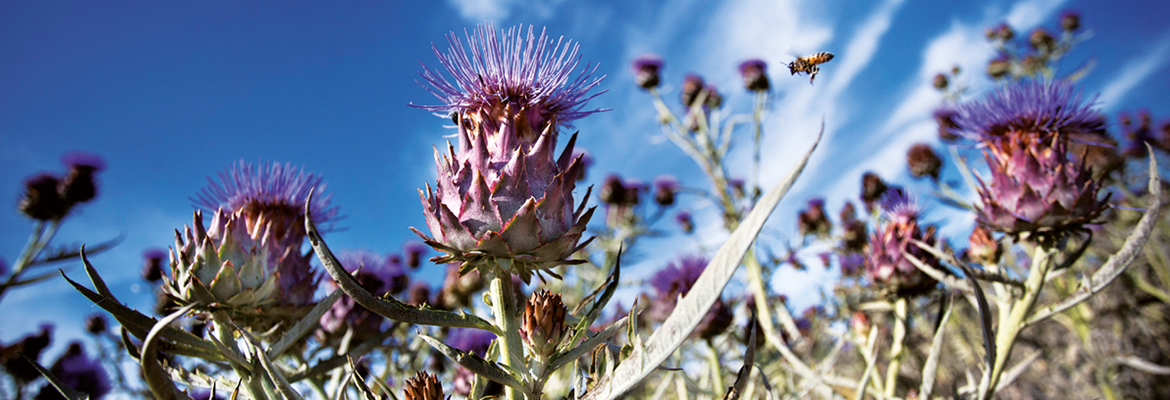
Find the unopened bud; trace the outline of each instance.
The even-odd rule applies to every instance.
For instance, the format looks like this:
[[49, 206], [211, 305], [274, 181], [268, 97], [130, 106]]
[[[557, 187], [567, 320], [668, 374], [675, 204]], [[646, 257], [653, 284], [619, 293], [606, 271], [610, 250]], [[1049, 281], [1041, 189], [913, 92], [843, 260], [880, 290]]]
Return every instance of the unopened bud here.
[[142, 272], [142, 278], [148, 282], [155, 283], [162, 279], [163, 275], [163, 265], [164, 261], [168, 255], [166, 251], [159, 249], [150, 249], [143, 252], [144, 264]]
[[100, 157], [92, 154], [80, 152], [65, 153], [61, 161], [71, 169], [59, 183], [57, 190], [60, 197], [69, 205], [87, 202], [96, 197], [97, 189], [94, 174], [104, 168], [105, 163]]
[[635, 75], [635, 81], [642, 89], [650, 89], [659, 86], [660, 82], [660, 72], [663, 66], [663, 61], [658, 55], [652, 54], [644, 54], [635, 58], [632, 64], [633, 71]]
[[817, 198], [808, 201], [808, 208], [801, 211], [798, 215], [798, 229], [802, 236], [813, 235], [826, 235], [831, 231], [832, 225], [828, 219], [824, 209], [824, 200]]
[[745, 88], [751, 91], [758, 92], [768, 91], [770, 87], [770, 83], [766, 74], [766, 63], [758, 58], [742, 62], [739, 66], [739, 71], [743, 80]]
[[1014, 38], [1015, 31], [1006, 23], [1002, 23], [994, 28], [993, 33], [989, 38], [1004, 41], [1008, 41]]
[[725, 304], [722, 299], [718, 299], [712, 306], [700, 321], [693, 333], [703, 339], [711, 339], [721, 334], [729, 328], [734, 320], [734, 316], [730, 307]]
[[851, 325], [854, 333], [861, 338], [867, 338], [871, 329], [871, 325], [868, 318], [865, 313], [861, 311], [856, 311], [851, 318]]
[[421, 264], [424, 257], [429, 247], [421, 242], [412, 240], [404, 244], [403, 249], [405, 256], [405, 263], [409, 268], [414, 269], [418, 268]]
[[692, 107], [697, 99], [700, 93], [704, 88], [704, 81], [699, 75], [689, 74], [684, 78], [684, 82], [680, 94], [680, 100], [685, 107]]
[[929, 176], [936, 181], [939, 177], [940, 171], [942, 164], [942, 160], [928, 144], [924, 143], [919, 143], [912, 146], [907, 153], [907, 161], [911, 175], [917, 178]]
[[887, 186], [883, 180], [876, 174], [872, 172], [866, 172], [862, 178], [862, 182], [861, 199], [866, 206], [867, 210], [872, 210], [877, 201], [878, 201], [887, 190]]
[[1062, 29], [1067, 32], [1073, 32], [1078, 30], [1080, 26], [1080, 16], [1079, 12], [1071, 10], [1066, 10], [1061, 14], [1060, 23]]
[[536, 293], [528, 300], [521, 318], [520, 334], [531, 353], [540, 358], [546, 358], [555, 354], [568, 329], [565, 323], [565, 318], [567, 310], [562, 301], [560, 294], [554, 294], [546, 289]]
[[678, 189], [678, 182], [674, 177], [667, 175], [656, 178], [654, 182], [655, 186], [655, 194], [654, 199], [657, 204], [664, 207], [673, 205], [675, 202], [676, 193]]
[[604, 181], [598, 195], [601, 201], [604, 203], [612, 205], [618, 205], [626, 203], [626, 189], [620, 177], [621, 176], [611, 174]]
[[1051, 52], [1055, 47], [1055, 38], [1043, 28], [1037, 27], [1030, 33], [1029, 42], [1032, 48], [1044, 52]]
[[943, 90], [947, 88], [949, 82], [947, 76], [944, 74], [940, 73], [935, 75], [932, 83], [935, 88], [939, 90]]
[[1011, 69], [1010, 61], [1005, 57], [1000, 57], [989, 61], [987, 68], [987, 74], [994, 79], [1000, 79], [1007, 75]]
[[722, 96], [716, 89], [713, 85], [709, 85], [706, 87], [707, 95], [704, 105], [711, 109], [716, 109], [720, 107], [722, 103]]
[[952, 142], [957, 140], [961, 137], [954, 132], [959, 128], [954, 119], [956, 112], [948, 108], [943, 107], [934, 111], [933, 115], [938, 127], [938, 133], [941, 140], [948, 142]]
[[105, 332], [107, 328], [107, 322], [105, 318], [102, 314], [97, 313], [89, 315], [85, 322], [85, 330], [91, 334], [99, 334]]
[[406, 400], [445, 400], [441, 384], [435, 376], [419, 370], [414, 377], [406, 379], [403, 398]]
[[679, 225], [683, 232], [689, 234], [693, 232], [695, 227], [693, 219], [690, 213], [684, 210], [685, 211], [681, 211], [675, 215], [675, 220]]
[[69, 207], [58, 195], [57, 188], [59, 182], [58, 178], [48, 173], [42, 173], [26, 179], [24, 183], [25, 193], [18, 205], [19, 210], [28, 217], [39, 220], [60, 220], [68, 213]]

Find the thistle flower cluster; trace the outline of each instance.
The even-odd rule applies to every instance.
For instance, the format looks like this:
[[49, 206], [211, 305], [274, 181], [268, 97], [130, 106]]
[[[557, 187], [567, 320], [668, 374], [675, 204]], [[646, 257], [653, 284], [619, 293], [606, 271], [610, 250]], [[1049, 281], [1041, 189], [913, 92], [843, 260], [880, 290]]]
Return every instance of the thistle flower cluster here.
[[72, 152], [64, 155], [60, 161], [70, 169], [64, 176], [58, 176], [45, 172], [27, 178], [24, 183], [25, 191], [18, 204], [18, 209], [29, 218], [44, 221], [61, 221], [75, 206], [93, 200], [98, 194], [96, 174], [106, 167], [104, 160], [96, 155], [80, 152]]
[[601, 110], [582, 110], [586, 101], [601, 93], [588, 93], [601, 79], [590, 79], [587, 71], [569, 80], [578, 63], [577, 46], [568, 41], [563, 49], [543, 33], [537, 36], [530, 27], [525, 36], [520, 28], [509, 29], [499, 38], [494, 27], [487, 24], [468, 36], [470, 55], [453, 33], [449, 38], [452, 48], [447, 54], [434, 51], [455, 83], [428, 69], [422, 73], [432, 92], [446, 104], [421, 108], [454, 116], [458, 130], [458, 151], [449, 143], [447, 155], [435, 154], [439, 178], [436, 187], [419, 191], [431, 236], [415, 231], [427, 244], [446, 254], [433, 261], [460, 263], [464, 269], [490, 259], [511, 258], [511, 272], [528, 283], [533, 273], [547, 272], [558, 265], [578, 263], [567, 258], [584, 244], [578, 244], [593, 211], [575, 203], [573, 191], [582, 166], [581, 157], [572, 157], [574, 137], [557, 157], [554, 153], [560, 128], [573, 120]]
[[877, 228], [870, 237], [865, 264], [869, 279], [877, 286], [890, 289], [893, 293], [901, 295], [918, 293], [935, 285], [935, 280], [919, 270], [907, 256], [912, 256], [932, 267], [939, 268], [938, 258], [918, 246], [913, 241], [921, 241], [933, 247], [937, 240], [932, 229], [923, 229], [918, 223], [920, 209], [913, 199], [898, 190], [891, 190], [883, 202], [883, 212], [886, 222]]

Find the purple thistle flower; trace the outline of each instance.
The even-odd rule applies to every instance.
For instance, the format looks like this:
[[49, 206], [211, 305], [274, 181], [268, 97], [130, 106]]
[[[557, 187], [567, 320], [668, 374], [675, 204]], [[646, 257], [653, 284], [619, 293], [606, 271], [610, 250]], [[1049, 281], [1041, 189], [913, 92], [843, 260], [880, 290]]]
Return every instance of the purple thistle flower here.
[[195, 205], [209, 212], [222, 208], [231, 213], [243, 212], [248, 223], [248, 231], [253, 233], [253, 239], [260, 239], [257, 235], [263, 233], [272, 240], [288, 245], [295, 244], [298, 248], [305, 235], [303, 216], [306, 201], [310, 191], [314, 192], [309, 214], [315, 224], [325, 230], [331, 228], [338, 216], [337, 207], [331, 207], [330, 202], [331, 195], [324, 193], [326, 186], [321, 177], [298, 168], [293, 167], [291, 163], [283, 164], [268, 162], [259, 167], [241, 160], [232, 165], [229, 170], [218, 173], [219, 183], [208, 176], [209, 185], [200, 190], [191, 200]]
[[452, 328], [447, 338], [447, 344], [452, 347], [484, 357], [491, 344], [497, 337], [490, 332], [478, 329], [468, 328]]
[[904, 254], [909, 254], [929, 265], [939, 268], [939, 259], [912, 243], [916, 239], [932, 246], [937, 242], [932, 229], [922, 230], [917, 221], [920, 210], [911, 197], [899, 190], [892, 190], [887, 193], [882, 205], [884, 214], [888, 220], [871, 235], [866, 254], [865, 267], [870, 279], [875, 285], [891, 289], [895, 293], [901, 295], [912, 295], [935, 286], [935, 280], [918, 270]]
[[[88, 394], [90, 399], [97, 400], [101, 398], [112, 389], [109, 376], [98, 358], [88, 358], [79, 342], [72, 342], [68, 347], [66, 351], [50, 368], [50, 372], [64, 385], [80, 392]], [[36, 399], [49, 398], [59, 398], [59, 392], [53, 387], [49, 385], [44, 385]]]
[[[653, 275], [649, 280], [650, 285], [655, 289], [655, 299], [651, 301], [647, 316], [656, 321], [663, 321], [673, 312], [679, 297], [687, 295], [708, 264], [708, 260], [700, 256], [683, 256], [677, 260], [673, 261]], [[731, 308], [726, 306], [720, 298], [707, 313], [692, 334], [699, 337], [708, 338], [723, 332], [732, 322]]]
[[657, 87], [661, 83], [660, 73], [664, 65], [663, 59], [656, 54], [646, 53], [635, 58], [631, 65], [635, 78], [637, 84], [644, 89], [649, 89]]
[[770, 84], [766, 72], [767, 65], [763, 60], [757, 59], [751, 59], [741, 63], [738, 68], [746, 88], [751, 91], [761, 92], [769, 90]]
[[406, 242], [403, 246], [403, 253], [405, 256], [405, 262], [408, 267], [412, 269], [418, 268], [421, 264], [423, 259], [429, 250], [429, 246], [427, 246], [422, 242], [414, 240]]
[[1092, 108], [1095, 98], [1084, 103], [1078, 90], [1068, 81], [1061, 80], [1050, 83], [1036, 82], [1009, 85], [995, 90], [982, 101], [975, 101], [960, 105], [955, 110], [953, 121], [958, 127], [955, 133], [972, 140], [991, 145], [995, 145], [1008, 138], [1011, 132], [1022, 131], [1046, 136], [1059, 133], [1067, 135], [1080, 132], [1092, 132], [1104, 129], [1105, 118]]
[[582, 110], [586, 102], [604, 92], [588, 94], [604, 77], [591, 80], [592, 71], [588, 67], [573, 79], [573, 71], [579, 64], [578, 45], [570, 40], [554, 39], [547, 37], [543, 28], [538, 37], [530, 25], [526, 35], [521, 25], [500, 31], [499, 37], [493, 24], [478, 25], [472, 34], [465, 31], [467, 50], [454, 32], [446, 36], [451, 47], [444, 55], [436, 45], [432, 47], [439, 61], [453, 78], [452, 82], [438, 72], [425, 67], [421, 75], [431, 85], [427, 89], [445, 104], [417, 107], [443, 115], [459, 114], [470, 117], [484, 113], [483, 118], [513, 117], [506, 110], [528, 117], [530, 131], [539, 134], [543, 131], [602, 110]]
[[[410, 282], [401, 264], [392, 262], [389, 257], [383, 257], [367, 251], [344, 252], [338, 259], [344, 268], [354, 274], [355, 278], [364, 289], [378, 296], [386, 294], [396, 295], [402, 292]], [[353, 341], [359, 343], [380, 333], [384, 318], [359, 305], [346, 294], [335, 303], [319, 320], [320, 326], [316, 334], [320, 341], [327, 343], [340, 339], [349, 329], [353, 330]], [[336, 286], [330, 280], [330, 286]]]
[[678, 225], [683, 232], [688, 234], [694, 232], [694, 223], [692, 214], [687, 210], [683, 210], [678, 212], [675, 216], [675, 220]]
[[654, 201], [661, 206], [669, 206], [675, 204], [676, 194], [680, 186], [678, 181], [674, 176], [668, 175], [663, 175], [654, 179], [655, 193]]

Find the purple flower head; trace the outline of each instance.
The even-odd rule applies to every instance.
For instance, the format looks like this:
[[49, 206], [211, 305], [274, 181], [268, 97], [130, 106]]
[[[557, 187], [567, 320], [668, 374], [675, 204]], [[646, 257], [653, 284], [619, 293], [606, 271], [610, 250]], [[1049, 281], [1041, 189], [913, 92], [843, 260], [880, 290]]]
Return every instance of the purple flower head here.
[[670, 175], [662, 175], [654, 179], [655, 195], [654, 199], [657, 204], [661, 206], [669, 206], [675, 203], [676, 194], [680, 185], [677, 179]]
[[414, 240], [406, 242], [403, 246], [403, 252], [405, 256], [406, 264], [409, 268], [413, 269], [418, 268], [421, 264], [423, 259], [429, 250], [429, 246], [427, 246], [422, 242]]
[[759, 59], [751, 59], [741, 63], [738, 68], [746, 88], [752, 91], [767, 91], [770, 86], [766, 73], [766, 63]]
[[882, 211], [884, 216], [891, 221], [904, 224], [909, 222], [916, 221], [921, 211], [921, 209], [914, 198], [903, 190], [897, 188], [888, 190], [882, 201]]
[[962, 136], [958, 136], [955, 132], [958, 130], [958, 126], [954, 123], [954, 118], [957, 113], [953, 109], [944, 106], [937, 109], [933, 112], [933, 116], [938, 126], [939, 137], [945, 142], [952, 142], [957, 140]]
[[841, 275], [846, 277], [859, 276], [863, 270], [865, 262], [865, 257], [860, 253], [849, 253], [838, 256], [838, 258], [840, 265]]
[[303, 215], [308, 194], [313, 191], [313, 202], [309, 208], [309, 216], [316, 225], [326, 230], [332, 227], [338, 216], [337, 208], [330, 205], [330, 195], [323, 192], [326, 187], [321, 177], [288, 164], [268, 162], [259, 167], [241, 160], [232, 165], [229, 170], [218, 173], [219, 183], [208, 176], [209, 185], [200, 190], [191, 200], [197, 206], [208, 211], [223, 209], [230, 213], [242, 213], [247, 222], [248, 230], [257, 241], [263, 238], [288, 246], [299, 247], [305, 235]]
[[452, 328], [447, 339], [447, 344], [463, 351], [473, 353], [482, 357], [486, 355], [487, 351], [495, 337], [495, 335], [487, 331], [470, 328]]
[[996, 89], [982, 100], [969, 102], [958, 106], [953, 120], [958, 127], [955, 134], [989, 145], [995, 145], [1009, 138], [1012, 132], [1026, 132], [1043, 136], [1058, 134], [1070, 135], [1075, 133], [1099, 131], [1104, 129], [1105, 118], [1093, 109], [1094, 100], [1083, 102], [1080, 94], [1070, 81], [1059, 80], [1050, 84], [1042, 82], [1018, 83]]
[[31, 218], [39, 220], [60, 220], [70, 211], [70, 205], [59, 196], [57, 190], [60, 182], [59, 178], [50, 173], [43, 172], [29, 177], [24, 180], [25, 193], [19, 201], [18, 208], [22, 213]]
[[1064, 31], [1071, 32], [1078, 30], [1080, 28], [1081, 16], [1079, 11], [1073, 10], [1066, 10], [1060, 13], [1060, 23], [1061, 27]]
[[[68, 347], [66, 351], [50, 368], [50, 372], [64, 385], [80, 392], [88, 394], [90, 399], [98, 400], [110, 391], [112, 387], [109, 376], [98, 358], [89, 358], [85, 353], [80, 342], [72, 342]], [[55, 388], [47, 385], [41, 389], [43, 393], [50, 391], [54, 394], [58, 393]]]
[[144, 264], [142, 272], [142, 278], [147, 281], [152, 283], [157, 282], [162, 279], [164, 261], [168, 259], [169, 253], [163, 249], [153, 248], [143, 252]]
[[660, 56], [651, 53], [647, 53], [636, 57], [631, 64], [636, 83], [641, 87], [645, 89], [650, 89], [659, 86], [660, 82], [660, 73], [664, 64], [663, 60]]
[[701, 76], [694, 74], [687, 74], [684, 78], [684, 82], [680, 94], [680, 99], [683, 105], [688, 108], [692, 106], [698, 98], [699, 94], [705, 88], [705, 82]]
[[364, 276], [368, 277], [369, 282], [361, 282], [363, 286], [372, 293], [379, 296], [386, 294], [396, 295], [405, 290], [409, 284], [409, 278], [401, 263], [396, 261], [391, 256], [381, 256], [368, 251], [355, 251], [342, 254], [339, 260], [342, 266], [350, 272], [358, 271], [359, 279]]
[[688, 234], [694, 232], [694, 223], [693, 218], [690, 212], [686, 210], [682, 210], [675, 215], [675, 219], [680, 228], [683, 232]]
[[695, 282], [705, 269], [709, 261], [703, 257], [690, 255], [671, 262], [652, 276], [650, 282], [659, 298], [672, 300], [678, 296], [687, 294]]
[[445, 104], [417, 107], [446, 116], [453, 114], [486, 119], [512, 118], [507, 112], [518, 113], [529, 122], [527, 132], [542, 133], [546, 128], [552, 129], [601, 110], [582, 110], [587, 101], [604, 92], [588, 94], [603, 78], [591, 78], [592, 71], [588, 67], [574, 78], [573, 71], [579, 64], [578, 45], [569, 40], [555, 39], [546, 36], [543, 28], [538, 36], [530, 25], [525, 35], [522, 25], [499, 31], [491, 23], [477, 26], [472, 33], [465, 32], [467, 49], [454, 32], [446, 36], [451, 47], [444, 55], [436, 46], [432, 46], [439, 61], [454, 80], [449, 80], [440, 73], [425, 67], [421, 75], [431, 85], [427, 89]]

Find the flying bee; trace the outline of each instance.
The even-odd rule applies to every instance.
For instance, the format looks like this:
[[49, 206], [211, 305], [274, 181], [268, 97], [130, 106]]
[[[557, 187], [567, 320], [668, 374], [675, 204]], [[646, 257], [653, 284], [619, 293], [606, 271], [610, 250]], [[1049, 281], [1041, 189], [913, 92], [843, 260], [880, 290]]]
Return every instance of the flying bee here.
[[810, 84], [812, 84], [819, 69], [818, 65], [829, 61], [834, 58], [834, 54], [827, 52], [819, 52], [803, 57], [799, 57], [791, 63], [787, 64], [792, 75], [799, 73], [806, 73], [810, 75]]

